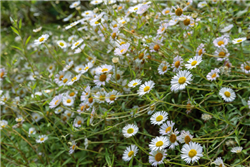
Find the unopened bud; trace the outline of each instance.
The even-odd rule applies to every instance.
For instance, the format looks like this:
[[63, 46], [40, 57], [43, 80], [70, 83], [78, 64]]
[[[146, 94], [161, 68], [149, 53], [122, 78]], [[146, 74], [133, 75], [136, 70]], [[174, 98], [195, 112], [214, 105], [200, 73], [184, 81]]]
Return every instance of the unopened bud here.
[[118, 57], [114, 57], [113, 59], [112, 57], [112, 62], [115, 64], [119, 62], [119, 58]]

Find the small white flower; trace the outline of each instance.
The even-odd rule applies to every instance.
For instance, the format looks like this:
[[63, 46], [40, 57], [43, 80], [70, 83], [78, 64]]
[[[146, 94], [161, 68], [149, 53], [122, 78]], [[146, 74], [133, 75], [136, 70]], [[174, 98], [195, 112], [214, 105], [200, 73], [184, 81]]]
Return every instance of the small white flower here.
[[182, 66], [183, 60], [181, 56], [176, 56], [173, 61], [172, 67], [173, 69], [174, 67], [173, 72], [177, 72], [182, 69]]
[[150, 81], [145, 82], [142, 86], [141, 84], [137, 93], [140, 95], [138, 96], [143, 96], [145, 94], [150, 92], [152, 88], [153, 90], [155, 83], [154, 82], [150, 80]]
[[191, 142], [193, 138], [193, 137], [190, 133], [189, 131], [185, 131], [183, 130], [180, 135], [179, 137], [179, 141], [182, 143], [190, 144], [188, 143]]
[[57, 107], [55, 110], [55, 114], [59, 114], [63, 112], [64, 110], [65, 109], [61, 107]]
[[243, 62], [245, 63], [241, 64], [241, 67], [242, 71], [246, 73], [246, 74], [250, 74], [250, 61], [246, 61], [248, 62]]
[[173, 127], [175, 123], [171, 121], [167, 121], [167, 123], [162, 124], [160, 128], [159, 133], [162, 135], [166, 135], [173, 131]]
[[20, 116], [15, 119], [17, 123], [18, 122], [23, 122], [24, 120], [22, 116]]
[[138, 131], [139, 128], [135, 125], [133, 124], [129, 124], [127, 125], [122, 129], [123, 135], [127, 138], [128, 138], [135, 135]]
[[185, 64], [185, 66], [187, 69], [191, 69], [196, 68], [196, 66], [200, 64], [202, 61], [202, 60], [201, 56], [195, 56], [195, 57], [188, 60], [188, 64]]
[[72, 97], [68, 96], [64, 96], [63, 99], [63, 105], [66, 106], [73, 106], [74, 104], [74, 99]]
[[77, 2], [73, 2], [70, 6], [70, 8], [75, 8], [80, 5], [80, 1], [75, 1]]
[[176, 92], [176, 91], [185, 89], [185, 88], [189, 83], [190, 85], [190, 81], [192, 81], [192, 75], [189, 71], [185, 70], [183, 71], [179, 71], [176, 76], [173, 77], [171, 81], [171, 90]]
[[97, 5], [103, 2], [103, 0], [92, 0], [90, 3], [90, 4], [95, 5]]
[[170, 66], [168, 62], [164, 61], [161, 61], [163, 62], [159, 65], [158, 69], [158, 73], [161, 75], [164, 75], [169, 69]]
[[166, 137], [162, 136], [158, 137], [157, 137], [153, 139], [152, 140], [149, 145], [149, 148], [153, 151], [162, 150], [169, 146], [169, 142]]
[[220, 158], [222, 157], [218, 157], [215, 161], [210, 164], [215, 164], [216, 166], [217, 167], [225, 167], [225, 166], [222, 159]]
[[33, 32], [37, 32], [41, 31], [42, 27], [40, 27], [36, 29], [33, 29]]
[[63, 96], [62, 95], [62, 94], [57, 95], [59, 96], [55, 96], [49, 104], [51, 106], [48, 108], [54, 108], [58, 106], [61, 102]]
[[225, 27], [221, 30], [220, 31], [220, 32], [225, 33], [229, 31], [233, 28], [233, 26], [235, 25], [231, 24]]
[[237, 154], [242, 152], [243, 147], [233, 147], [231, 150], [232, 153], [237, 153]]
[[230, 88], [223, 87], [219, 92], [219, 94], [226, 102], [230, 102], [234, 101], [234, 100], [236, 97], [236, 95], [234, 91]]
[[246, 40], [246, 37], [242, 37], [244, 38], [237, 38], [233, 40], [232, 41], [233, 45], [234, 44], [240, 43]]
[[205, 122], [211, 119], [213, 117], [211, 115], [204, 113], [203, 115], [202, 113], [201, 119], [205, 121]]
[[28, 131], [29, 134], [29, 138], [30, 136], [30, 135], [35, 134], [36, 134], [36, 132], [35, 128], [31, 127], [30, 129], [29, 127], [29, 133]]
[[0, 120], [0, 129], [1, 129], [5, 128], [8, 124], [8, 121], [4, 120]]
[[83, 39], [81, 37], [79, 40], [74, 43], [73, 44], [71, 48], [73, 50], [80, 45], [83, 41]]
[[114, 103], [115, 99], [116, 101], [117, 99], [120, 94], [120, 93], [115, 90], [112, 90], [112, 91], [106, 94], [106, 99], [107, 103], [111, 104]]
[[107, 74], [103, 73], [104, 74], [96, 75], [94, 77], [94, 82], [97, 86], [101, 86], [101, 85], [105, 86], [105, 83], [108, 83], [111, 77], [111, 74]]
[[60, 48], [65, 49], [67, 47], [67, 43], [65, 41], [61, 40], [60, 40], [56, 42], [58, 43], [57, 44]]
[[228, 35], [223, 35], [223, 36], [216, 38], [213, 42], [214, 46], [219, 47], [224, 47], [228, 44], [229, 40], [229, 39]]
[[49, 37], [49, 35], [47, 34], [45, 34], [43, 35], [36, 40], [34, 42], [35, 45], [39, 45], [45, 42]]
[[122, 159], [125, 161], [130, 161], [133, 156], [137, 156], [136, 155], [138, 151], [138, 150], [137, 146], [133, 145], [129, 146], [128, 146], [124, 152], [123, 155]]
[[66, 84], [69, 85], [73, 85], [73, 83], [79, 80], [82, 74], [79, 74], [75, 76]]
[[71, 154], [75, 151], [76, 145], [77, 143], [74, 141], [72, 141], [72, 146], [70, 148], [69, 154]]
[[208, 73], [206, 77], [207, 77], [207, 79], [211, 81], [216, 80], [219, 76], [219, 74], [220, 70], [216, 68], [212, 70], [210, 70], [212, 71]]
[[181, 150], [181, 157], [186, 163], [190, 164], [192, 161], [192, 163], [197, 162], [200, 158], [200, 157], [204, 156], [202, 154], [202, 146], [200, 144], [191, 142], [188, 144], [183, 145], [182, 149]]
[[224, 47], [221, 47], [217, 48], [217, 49], [214, 54], [214, 55], [218, 56], [217, 60], [220, 61], [227, 60], [230, 54], [226, 48]]
[[201, 43], [196, 50], [196, 56], [202, 56], [205, 52], [204, 44], [202, 43]]
[[119, 47], [115, 49], [114, 52], [115, 55], [119, 55], [120, 56], [126, 53], [127, 52], [130, 45], [128, 42], [127, 44], [123, 44], [119, 46], [117, 46]]
[[161, 125], [168, 117], [168, 113], [164, 111], [160, 111], [158, 112], [157, 112], [151, 116], [150, 120], [151, 122], [151, 124], [156, 125]]
[[141, 15], [147, 11], [150, 6], [148, 4], [144, 4], [142, 5], [141, 5], [137, 11], [138, 12], [136, 13]]
[[74, 123], [73, 123], [75, 127], [81, 127], [84, 121], [82, 117], [78, 116], [74, 119]]
[[168, 136], [167, 140], [168, 139], [170, 147], [168, 148], [173, 149], [176, 147], [174, 146], [178, 146], [179, 145], [177, 141], [179, 140], [179, 137], [177, 135], [179, 134], [179, 130], [178, 132], [176, 129], [174, 130], [167, 135]]
[[96, 68], [96, 74], [109, 73], [112, 69], [112, 65], [109, 65], [106, 64], [102, 65]]
[[42, 135], [38, 136], [38, 140], [37, 138], [36, 141], [37, 143], [41, 143], [45, 142], [48, 138], [49, 137], [45, 135]]
[[43, 117], [43, 116], [37, 113], [33, 113], [31, 114], [32, 120], [34, 120], [36, 122], [40, 121]]
[[134, 87], [132, 88], [136, 87], [136, 86], [141, 84], [141, 80], [140, 79], [136, 79], [131, 81], [128, 83], [129, 88], [130, 87]]
[[164, 164], [163, 160], [165, 159], [167, 154], [166, 155], [166, 150], [162, 149], [164, 150], [160, 150], [154, 151], [152, 150], [150, 153], [149, 159], [149, 163], [153, 164], [152, 165], [152, 166], [156, 166], [162, 164]]
[[206, 6], [207, 6], [207, 2], [205, 1], [201, 2], [199, 2], [197, 6], [199, 7], [197, 8], [202, 8]]

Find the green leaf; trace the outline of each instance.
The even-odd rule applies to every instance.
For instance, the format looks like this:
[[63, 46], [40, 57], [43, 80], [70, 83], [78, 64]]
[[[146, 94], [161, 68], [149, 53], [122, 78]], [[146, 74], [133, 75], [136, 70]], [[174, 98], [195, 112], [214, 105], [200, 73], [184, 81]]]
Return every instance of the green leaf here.
[[18, 30], [17, 30], [13, 27], [11, 26], [12, 29], [14, 33], [15, 33], [19, 36], [20, 36]]
[[134, 156], [133, 156], [130, 161], [129, 166], [130, 167], [134, 166], [133, 165], [133, 162]]
[[90, 117], [88, 117], [87, 124], [88, 127], [90, 123]]
[[16, 46], [10, 46], [12, 47], [19, 50], [23, 52], [23, 49], [20, 48]]
[[20, 19], [19, 22], [19, 29], [21, 29], [22, 25], [22, 19]]
[[27, 45], [31, 37], [32, 36], [29, 36], [26, 41], [25, 43], [25, 47]]

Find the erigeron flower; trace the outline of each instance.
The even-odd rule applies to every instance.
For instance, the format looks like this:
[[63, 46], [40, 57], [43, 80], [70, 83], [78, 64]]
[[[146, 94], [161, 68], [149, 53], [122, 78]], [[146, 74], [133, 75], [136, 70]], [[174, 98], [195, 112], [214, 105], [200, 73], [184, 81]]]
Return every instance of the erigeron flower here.
[[147, 11], [150, 6], [148, 4], [144, 4], [140, 6], [136, 13], [141, 15]]
[[199, 7], [197, 8], [202, 8], [206, 6], [207, 6], [207, 2], [205, 1], [201, 1], [203, 2], [199, 2], [197, 6]]
[[125, 71], [122, 71], [118, 69], [117, 70], [113, 69], [113, 71], [109, 72], [113, 75], [112, 76], [111, 78], [113, 82], [116, 82], [121, 83], [123, 81], [123, 77], [122, 76], [124, 72]]
[[104, 74], [96, 75], [94, 77], [94, 81], [93, 81], [97, 86], [101, 86], [101, 85], [105, 86], [105, 83], [108, 83], [111, 77], [111, 74], [110, 74], [102, 73]]
[[134, 145], [132, 145], [127, 147], [126, 147], [125, 151], [124, 151], [122, 159], [125, 161], [130, 161], [133, 156], [137, 156], [136, 155], [138, 151], [138, 147]]
[[69, 154], [71, 154], [75, 151], [76, 147], [76, 144], [78, 144], [74, 141], [72, 141], [72, 146], [70, 147]]
[[61, 119], [63, 123], [64, 122], [68, 121], [70, 117], [64, 113], [61, 115]]
[[171, 91], [178, 92], [176, 91], [181, 90], [185, 89], [185, 88], [189, 83], [190, 85], [190, 81], [192, 81], [192, 75], [189, 71], [185, 70], [184, 71], [180, 71], [177, 73], [178, 74], [174, 76], [171, 81]]
[[90, 109], [90, 106], [86, 103], [81, 103], [78, 110], [76, 111], [80, 114], [79, 115], [84, 112], [88, 109]]
[[95, 5], [97, 5], [103, 2], [103, 0], [92, 0], [90, 3], [90, 4]]
[[172, 6], [172, 8], [173, 8], [175, 12], [175, 16], [178, 17], [182, 16], [183, 15], [183, 11], [186, 11], [187, 9], [187, 5], [185, 8], [181, 8], [181, 7], [177, 5], [176, 7]]
[[234, 100], [236, 97], [236, 95], [234, 91], [230, 88], [223, 87], [219, 92], [219, 94], [226, 102], [230, 102], [234, 101]]
[[182, 69], [182, 66], [183, 60], [181, 56], [176, 56], [173, 61], [172, 67], [173, 69], [174, 67], [173, 72], [177, 72]]
[[150, 81], [145, 82], [144, 84], [140, 85], [139, 89], [137, 93], [140, 95], [138, 96], [143, 96], [145, 94], [150, 92], [152, 88], [153, 90], [155, 83], [154, 82], [150, 80]]
[[83, 11], [85, 12], [81, 13], [81, 16], [86, 17], [92, 17], [94, 14], [94, 12], [90, 10], [86, 10], [88, 11]]
[[32, 120], [36, 122], [40, 121], [43, 117], [41, 114], [37, 113], [36, 114], [35, 112], [31, 114], [31, 116]]
[[[66, 31], [67, 30], [75, 26], [79, 23], [81, 22], [78, 21], [76, 21], [65, 27]], [[73, 15], [72, 14], [72, 16], [73, 16]]]
[[182, 149], [181, 150], [181, 157], [186, 163], [190, 164], [192, 161], [192, 163], [197, 162], [202, 156], [203, 158], [202, 149], [203, 149], [201, 145], [197, 143], [193, 142], [191, 142], [188, 144], [183, 145]]
[[185, 66], [187, 69], [191, 69], [196, 68], [196, 66], [200, 64], [202, 61], [202, 60], [201, 56], [196, 56], [188, 60], [188, 64], [185, 64]]
[[36, 40], [34, 41], [34, 45], [39, 45], [45, 42], [49, 37], [49, 35], [47, 34], [45, 34], [43, 35]]
[[216, 68], [212, 70], [210, 70], [212, 71], [208, 73], [206, 77], [207, 77], [207, 79], [211, 81], [215, 80], [221, 76], [219, 76], [220, 70]]
[[151, 124], [156, 125], [161, 125], [168, 117], [168, 113], [164, 111], [160, 111], [155, 113], [151, 116], [151, 119], [150, 117]]
[[171, 121], [167, 121], [167, 123], [162, 124], [160, 128], [159, 133], [162, 135], [166, 135], [172, 132], [173, 131], [173, 127], [175, 123]]
[[240, 43], [246, 40], [248, 38], [244, 37], [242, 38], [237, 38], [233, 40], [232, 41], [233, 45], [234, 44]]
[[67, 110], [66, 109], [64, 113], [68, 118], [69, 116], [69, 118], [74, 116], [74, 112]]
[[228, 44], [229, 40], [229, 39], [228, 35], [223, 35], [223, 36], [216, 38], [213, 42], [214, 46], [219, 47], [224, 47]]
[[183, 15], [184, 16], [179, 17], [179, 22], [182, 29], [188, 30], [189, 28], [194, 26], [195, 24], [194, 20], [191, 16], [187, 16]]
[[166, 158], [167, 154], [166, 155], [166, 150], [162, 149], [164, 150], [160, 150], [154, 151], [152, 150], [150, 153], [149, 159], [149, 163], [153, 164], [152, 165], [152, 166], [156, 166], [162, 164], [164, 164], [163, 160]]
[[60, 95], [55, 96], [49, 104], [50, 105], [49, 108], [55, 108], [56, 107], [61, 103], [63, 95], [62, 94], [58, 94]]
[[81, 97], [81, 101], [83, 101], [87, 99], [88, 99], [89, 95], [90, 97], [91, 91], [91, 87], [88, 85], [82, 93]]
[[96, 100], [96, 102], [101, 103], [105, 103], [106, 93], [107, 95], [106, 91], [101, 91], [97, 92], [94, 96], [94, 97]]
[[140, 79], [136, 79], [131, 81], [128, 83], [129, 88], [130, 87], [134, 87], [133, 88], [141, 84], [141, 80]]
[[205, 121], [205, 122], [211, 119], [213, 117], [211, 115], [204, 113], [203, 113], [201, 117], [201, 119]]
[[241, 64], [241, 67], [242, 71], [246, 73], [246, 74], [250, 74], [250, 61], [246, 61], [248, 62], [243, 62], [245, 63]]
[[32, 128], [29, 128], [29, 133], [28, 131], [29, 134], [29, 138], [30, 136], [31, 135], [36, 134], [36, 131], [34, 127], [30, 127]]
[[148, 109], [148, 113], [146, 114], [150, 115], [154, 112], [156, 108], [156, 104], [153, 104], [149, 106]]
[[235, 25], [231, 24], [225, 27], [221, 30], [220, 31], [220, 32], [225, 33], [229, 31], [233, 28], [233, 26]]
[[80, 5], [80, 1], [75, 1], [77, 2], [73, 2], [70, 6], [70, 8], [75, 8]]
[[175, 14], [171, 12], [171, 8], [168, 7], [164, 9], [164, 11], [163, 9], [161, 13], [164, 15], [171, 15]]
[[56, 42], [58, 43], [57, 44], [60, 48], [65, 49], [67, 47], [67, 43], [65, 41], [61, 40], [60, 40]]
[[109, 65], [105, 64], [103, 65], [102, 65], [96, 68], [96, 74], [98, 74], [109, 73], [112, 69], [112, 65]]
[[65, 109], [61, 107], [57, 107], [55, 110], [55, 114], [59, 114], [63, 112], [64, 110]]
[[5, 68], [0, 68], [0, 80], [1, 82], [6, 75], [6, 71]]
[[24, 120], [22, 116], [20, 116], [15, 119], [17, 123], [18, 122], [23, 122]]
[[179, 137], [179, 142], [188, 144], [192, 141], [193, 137], [190, 133], [189, 131], [183, 131], [185, 130], [181, 131], [181, 133]]
[[[71, 14], [70, 15], [66, 17], [61, 21], [66, 22], [68, 21], [75, 15]], [[66, 27], [69, 28], [71, 27]]]
[[160, 137], [157, 137], [153, 139], [152, 140], [149, 145], [149, 148], [153, 151], [162, 150], [169, 146], [169, 142], [166, 137], [162, 136], [158, 136]]
[[81, 37], [79, 40], [72, 44], [71, 50], [72, 49], [73, 50], [80, 45], [83, 41], [83, 39]]
[[116, 101], [117, 99], [120, 94], [120, 93], [115, 90], [112, 90], [112, 91], [106, 94], [106, 99], [107, 103], [111, 104], [114, 103], [115, 99]]
[[197, 47], [196, 52], [196, 56], [202, 56], [205, 52], [204, 44], [202, 43]]
[[73, 125], [76, 127], [81, 127], [84, 121], [82, 117], [78, 116], [74, 119]]
[[79, 80], [82, 74], [79, 74], [71, 78], [71, 81], [70, 79], [68, 83], [66, 84], [68, 85], [73, 85], [73, 83]]
[[44, 135], [40, 135], [40, 137], [39, 135], [37, 140], [36, 138], [36, 142], [39, 143], [44, 143], [48, 138], [48, 136]]
[[135, 125], [133, 124], [129, 124], [125, 126], [122, 130], [123, 135], [127, 138], [128, 138], [135, 135], [138, 131], [140, 129]]
[[62, 76], [64, 77], [62, 77], [60, 82], [58, 82], [59, 87], [60, 86], [65, 85], [63, 86], [67, 85], [68, 85], [68, 84], [71, 80], [71, 78], [73, 74], [72, 73], [68, 71], [69, 72], [64, 73], [66, 74]]
[[237, 153], [237, 154], [242, 152], [243, 147], [233, 147], [231, 150], [232, 153]]
[[179, 137], [177, 135], [179, 134], [179, 130], [178, 132], [175, 128], [175, 130], [173, 130], [169, 133], [167, 135], [167, 139], [169, 142], [169, 147], [170, 149], [174, 149], [176, 145], [177, 146], [180, 144], [178, 143]]
[[8, 121], [4, 120], [0, 120], [0, 130], [4, 128], [8, 125]]
[[74, 104], [74, 98], [73, 98], [69, 96], [64, 96], [62, 101], [64, 106], [73, 106]]
[[170, 66], [168, 62], [165, 61], [161, 61], [163, 62], [159, 65], [158, 69], [158, 73], [161, 75], [163, 75], [169, 70]]
[[186, 107], [187, 110], [186, 111], [187, 114], [191, 113], [193, 106], [191, 103], [191, 101], [192, 100], [188, 99]]
[[129, 43], [125, 43], [127, 44], [123, 44], [119, 46], [117, 46], [119, 47], [114, 50], [114, 54], [120, 56], [126, 53], [127, 52], [130, 45]]
[[37, 32], [41, 31], [42, 27], [40, 27], [36, 29], [33, 29], [33, 32]]
[[217, 49], [214, 54], [216, 56], [218, 56], [217, 60], [220, 61], [227, 60], [230, 54], [226, 48], [224, 47], [221, 47], [217, 48]]
[[216, 166], [217, 167], [225, 167], [225, 166], [222, 159], [220, 158], [222, 157], [218, 157], [215, 161], [210, 164], [215, 164]]
[[[51, 74], [55, 69], [55, 65], [54, 64], [50, 64], [47, 68], [47, 69]], [[34, 78], [34, 77], [33, 76], [33, 78]]]
[[78, 91], [73, 91], [75, 90], [70, 91], [70, 90], [66, 92], [65, 95], [71, 97], [71, 98], [75, 98], [77, 95]]

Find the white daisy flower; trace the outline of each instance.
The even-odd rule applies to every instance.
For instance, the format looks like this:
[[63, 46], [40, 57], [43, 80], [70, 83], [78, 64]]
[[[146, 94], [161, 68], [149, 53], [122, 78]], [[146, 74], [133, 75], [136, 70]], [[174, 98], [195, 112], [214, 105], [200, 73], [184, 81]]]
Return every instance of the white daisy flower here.
[[100, 103], [105, 103], [106, 93], [107, 95], [106, 91], [99, 91], [101, 92], [97, 92], [94, 96], [97, 102]]
[[169, 147], [170, 149], [174, 149], [176, 145], [177, 146], [180, 144], [177, 142], [179, 139], [179, 137], [177, 135], [179, 134], [179, 130], [178, 132], [176, 129], [174, 130], [167, 135], [167, 139], [169, 142]]
[[82, 74], [79, 74], [75, 76], [66, 84], [69, 85], [73, 85], [73, 83], [79, 80]]
[[208, 73], [206, 77], [207, 77], [207, 79], [211, 81], [216, 80], [219, 76], [220, 70], [216, 68], [212, 70], [210, 70], [212, 71]]
[[191, 27], [193, 27], [195, 24], [194, 20], [191, 16], [187, 16], [183, 15], [184, 16], [179, 17], [179, 22], [182, 29], [187, 30]]
[[45, 142], [48, 138], [49, 137], [45, 135], [42, 135], [38, 136], [38, 140], [37, 138], [36, 141], [37, 143], [41, 143]]
[[214, 46], [219, 47], [225, 47], [228, 43], [229, 41], [229, 37], [227, 35], [223, 35], [223, 36], [216, 38], [213, 42]]
[[89, 69], [93, 67], [93, 63], [91, 62], [87, 63], [83, 68], [82, 73], [81, 71], [82, 74], [87, 72]]
[[189, 71], [185, 70], [183, 71], [179, 71], [176, 76], [173, 77], [171, 81], [171, 90], [177, 92], [178, 90], [182, 90], [186, 88], [185, 87], [189, 84], [190, 84], [190, 81], [192, 81], [192, 75]]
[[158, 137], [157, 137], [153, 139], [152, 140], [149, 145], [149, 148], [153, 151], [162, 150], [169, 146], [169, 142], [167, 138], [168, 137], [160, 136]]
[[[47, 68], [47, 69], [51, 74], [55, 69], [55, 65], [54, 64], [50, 64]], [[33, 78], [34, 78], [34, 77], [33, 76]]]
[[231, 24], [225, 27], [221, 30], [220, 31], [220, 32], [225, 33], [229, 31], [233, 28], [233, 26], [235, 25]]
[[156, 108], [156, 104], [153, 104], [149, 106], [148, 109], [148, 113], [146, 114], [150, 115], [154, 112]]
[[88, 139], [86, 137], [84, 140], [85, 149], [87, 149], [88, 145]]
[[126, 147], [125, 151], [124, 151], [122, 159], [125, 161], [130, 161], [130, 160], [133, 156], [137, 156], [136, 155], [138, 151], [138, 150], [137, 146], [133, 145]]
[[166, 150], [161, 150], [153, 151], [153, 149], [150, 153], [149, 159], [149, 163], [153, 164], [152, 165], [152, 166], [156, 166], [162, 164], [164, 164], [163, 160], [165, 159], [167, 154], [166, 155]]
[[71, 154], [75, 151], [76, 145], [77, 143], [74, 141], [72, 141], [72, 146], [70, 148], [69, 154]]
[[80, 114], [86, 111], [90, 106], [87, 106], [89, 105], [85, 103], [81, 103], [78, 110], [76, 111]]
[[119, 46], [117, 46], [119, 47], [115, 49], [114, 52], [115, 55], [119, 55], [120, 56], [126, 53], [127, 52], [130, 45], [129, 43], [125, 43], [127, 44], [123, 44]]
[[181, 66], [183, 62], [183, 60], [181, 56], [176, 56], [173, 61], [172, 67], [173, 69], [174, 67], [173, 72], [177, 72], [182, 69], [182, 66]]
[[205, 122], [211, 119], [213, 117], [211, 115], [204, 113], [203, 115], [202, 113], [201, 119], [205, 121]]
[[215, 161], [210, 164], [215, 164], [216, 166], [217, 167], [225, 167], [225, 166], [222, 159], [220, 158], [222, 157], [218, 157]]
[[73, 125], [76, 127], [81, 127], [84, 121], [82, 117], [78, 116], [74, 119]]
[[173, 131], [173, 127], [175, 123], [171, 121], [167, 121], [167, 123], [162, 124], [160, 128], [159, 133], [162, 135], [166, 135], [172, 132]]
[[37, 113], [32, 113], [31, 116], [32, 120], [36, 122], [40, 121], [43, 117], [43, 116]]
[[109, 65], [106, 64], [102, 65], [96, 68], [96, 74], [109, 73], [112, 69], [112, 65]]
[[104, 74], [96, 75], [94, 77], [94, 81], [93, 81], [97, 86], [101, 86], [101, 85], [105, 86], [105, 83], [109, 82], [110, 78], [111, 78], [111, 74], [107, 74], [103, 73]]
[[[68, 21], [75, 15], [71, 14], [62, 20], [64, 21], [62, 22], [67, 22]], [[68, 28], [72, 28], [70, 27], [65, 27]]]
[[168, 117], [168, 113], [164, 111], [159, 111], [155, 113], [151, 116], [151, 119], [150, 117], [151, 124], [156, 125], [161, 125]]
[[240, 43], [246, 40], [248, 38], [244, 37], [242, 38], [237, 38], [233, 40], [232, 41], [233, 45], [234, 44]]
[[[68, 71], [64, 76], [63, 74], [63, 79], [62, 77], [60, 82], [58, 82], [59, 87], [60, 86], [65, 85], [63, 86], [68, 85], [69, 82], [71, 82], [71, 79], [73, 74], [72, 73]], [[73, 63], [72, 64], [73, 66]]]
[[15, 119], [17, 123], [18, 122], [23, 122], [24, 120], [22, 116], [20, 116]]
[[242, 71], [246, 73], [246, 74], [250, 74], [250, 61], [246, 61], [248, 62], [243, 62], [245, 63], [241, 64], [241, 67]]
[[150, 6], [148, 4], [144, 4], [140, 6], [136, 13], [141, 15], [147, 11]]
[[75, 1], [77, 2], [73, 2], [70, 6], [70, 8], [75, 8], [80, 5], [80, 1]]
[[236, 95], [234, 91], [230, 88], [223, 87], [219, 92], [219, 94], [226, 102], [230, 102], [234, 101], [234, 100], [236, 97]]
[[73, 44], [71, 48], [73, 50], [80, 45], [83, 41], [83, 39], [81, 37], [79, 40], [74, 43]]
[[63, 112], [64, 110], [65, 109], [61, 107], [57, 107], [55, 110], [55, 114], [59, 114]]
[[242, 152], [243, 147], [233, 147], [231, 150], [232, 153], [237, 153], [237, 154]]
[[41, 31], [42, 27], [40, 27], [36, 29], [33, 29], [33, 32], [37, 32]]
[[216, 56], [218, 56], [217, 60], [220, 61], [227, 60], [230, 54], [226, 48], [224, 47], [220, 47], [219, 49], [218, 47], [214, 54]]
[[181, 157], [186, 163], [190, 164], [192, 161], [192, 163], [197, 162], [200, 158], [201, 157], [203, 156], [202, 151], [202, 146], [200, 144], [193, 142], [195, 143], [191, 142], [188, 144], [183, 145], [182, 149], [181, 150]]
[[74, 98], [73, 98], [69, 96], [64, 96], [63, 98], [63, 102], [62, 100], [64, 106], [73, 106], [74, 104]]
[[[65, 27], [66, 31], [67, 30], [75, 26], [79, 23], [81, 22], [78, 21], [76, 21]], [[73, 16], [72, 14], [71, 17]], [[68, 18], [67, 19], [68, 21]]]
[[74, 116], [74, 112], [72, 112], [68, 110], [67, 109], [64, 113], [68, 118], [69, 116], [69, 118]]
[[57, 95], [59, 96], [55, 96], [49, 104], [50, 105], [49, 108], [55, 108], [56, 107], [61, 103], [63, 95], [61, 94]]
[[61, 40], [60, 40], [56, 42], [58, 43], [57, 44], [60, 48], [65, 49], [67, 47], [67, 43], [65, 41]]
[[87, 99], [88, 99], [89, 95], [90, 97], [91, 91], [91, 87], [89, 86], [88, 85], [82, 93], [81, 97], [81, 101], [83, 101]]
[[201, 56], [196, 56], [188, 60], [188, 64], [185, 64], [185, 66], [187, 69], [191, 69], [196, 68], [196, 66], [200, 64], [202, 61], [202, 60]]
[[170, 66], [168, 62], [164, 61], [161, 61], [163, 62], [159, 65], [158, 69], [158, 73], [161, 75], [164, 75], [169, 69]]
[[30, 129], [29, 127], [29, 133], [28, 131], [29, 134], [29, 138], [30, 136], [30, 135], [35, 134], [36, 134], [36, 132], [35, 128], [31, 127]]
[[164, 9], [161, 13], [164, 15], [173, 15], [172, 11], [171, 13], [171, 8], [168, 7]]
[[0, 120], [0, 129], [1, 129], [5, 128], [8, 124], [8, 121], [4, 120]]
[[128, 138], [135, 135], [138, 131], [139, 128], [135, 125], [133, 124], [129, 124], [125, 126], [122, 130], [123, 135], [127, 138]]
[[61, 115], [62, 122], [64, 122], [68, 121], [70, 117], [69, 116], [68, 117], [65, 113]]
[[120, 94], [118, 91], [114, 90], [112, 90], [112, 91], [106, 94], [106, 99], [107, 103], [111, 104], [114, 103], [115, 99], [116, 101], [117, 99]]
[[193, 137], [190, 133], [189, 131], [185, 131], [183, 130], [180, 135], [179, 138], [179, 142], [188, 144], [192, 141]]
[[132, 88], [136, 87], [136, 86], [141, 84], [141, 80], [140, 79], [136, 79], [131, 81], [128, 83], [129, 88], [130, 87], [134, 87]]
[[47, 34], [45, 34], [43, 35], [36, 40], [34, 41], [34, 45], [39, 45], [45, 42], [49, 37], [49, 35]]
[[95, 5], [97, 5], [103, 2], [103, 0], [92, 0], [90, 3], [90, 4]]
[[3, 79], [6, 75], [6, 73], [5, 68], [0, 68], [0, 81], [4, 80]]
[[205, 1], [201, 2], [199, 2], [197, 6], [199, 7], [197, 8], [202, 8], [206, 6], [207, 6], [207, 2]]
[[196, 50], [196, 56], [202, 56], [203, 54], [204, 52], [205, 54], [205, 50], [204, 45], [205, 44], [201, 43]]
[[84, 17], [92, 17], [94, 14], [94, 12], [90, 10], [86, 10], [88, 11], [84, 11], [81, 15]]
[[155, 83], [154, 82], [150, 80], [150, 81], [145, 82], [142, 86], [141, 84], [137, 93], [140, 95], [138, 96], [143, 96], [145, 94], [150, 92], [152, 88], [153, 90]]

